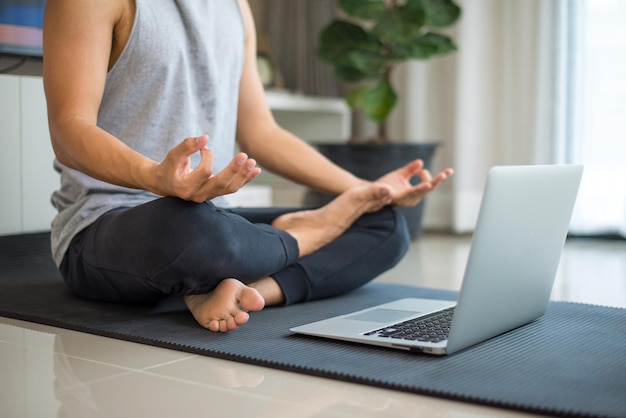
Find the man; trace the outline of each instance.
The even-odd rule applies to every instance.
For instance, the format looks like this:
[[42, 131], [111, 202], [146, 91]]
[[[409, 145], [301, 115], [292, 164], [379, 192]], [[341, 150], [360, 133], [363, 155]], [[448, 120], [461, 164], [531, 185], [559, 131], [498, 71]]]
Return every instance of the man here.
[[[336, 295], [356, 288], [396, 264], [409, 246], [403, 218], [391, 206], [415, 205], [453, 171], [447, 169], [432, 178], [419, 160], [388, 174], [375, 182], [365, 182], [331, 163], [305, 143], [279, 127], [271, 117], [256, 70], [256, 42], [253, 18], [246, 1], [160, 0], [96, 0], [87, 2], [48, 0], [44, 22], [44, 79], [52, 142], [56, 157], [55, 166], [61, 173], [61, 189], [53, 194], [53, 203], [59, 212], [52, 225], [52, 245], [54, 258], [70, 288], [79, 295], [98, 300], [133, 303], [152, 303], [172, 294], [182, 295], [196, 322], [215, 332], [228, 332], [249, 321], [249, 311], [259, 311], [266, 305], [289, 304]], [[339, 195], [334, 201], [316, 211], [228, 209], [227, 195], [238, 191], [260, 173], [257, 162], [264, 168], [311, 188]], [[423, 181], [414, 187], [407, 181], [417, 174]], [[235, 140], [243, 152], [232, 158]]]

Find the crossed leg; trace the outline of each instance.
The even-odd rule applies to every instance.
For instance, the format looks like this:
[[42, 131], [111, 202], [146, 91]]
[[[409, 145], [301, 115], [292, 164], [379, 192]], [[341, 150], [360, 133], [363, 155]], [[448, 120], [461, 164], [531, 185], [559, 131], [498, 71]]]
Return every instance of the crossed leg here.
[[[363, 214], [375, 211], [390, 203], [389, 191], [384, 185], [369, 184], [350, 189], [319, 209], [288, 213], [281, 216], [273, 221], [272, 226], [290, 233], [297, 241], [301, 257], [311, 254], [338, 237], [344, 232]], [[266, 306], [282, 303], [284, 299], [281, 289], [271, 277], [266, 277], [247, 285], [233, 278], [228, 278], [220, 282], [214, 290], [205, 294], [184, 296], [185, 303], [198, 323], [209, 330], [217, 332], [225, 332], [234, 330], [248, 321], [250, 312], [260, 311]]]

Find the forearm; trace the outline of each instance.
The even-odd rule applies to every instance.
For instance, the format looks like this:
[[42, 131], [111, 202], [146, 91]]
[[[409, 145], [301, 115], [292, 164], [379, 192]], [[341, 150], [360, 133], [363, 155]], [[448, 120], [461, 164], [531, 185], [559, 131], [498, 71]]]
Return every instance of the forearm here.
[[256, 49], [257, 45], [253, 17], [246, 2], [240, 1], [246, 27], [246, 59], [240, 84], [237, 131], [237, 141], [241, 149], [254, 159], [265, 169], [293, 181], [317, 190], [333, 194], [339, 194], [356, 185], [365, 182], [329, 161], [313, 148], [277, 125], [266, 102], [264, 90], [259, 78], [256, 63]]
[[157, 163], [133, 150], [118, 139], [88, 121], [76, 117], [61, 121], [50, 120], [50, 127], [53, 149], [58, 160], [63, 164], [97, 179], [120, 186], [151, 191], [159, 193], [156, 183], [150, 174]]
[[320, 191], [332, 194], [338, 194], [365, 181], [356, 177], [344, 169], [334, 164], [308, 144], [287, 131], [276, 125], [267, 128], [263, 131], [257, 131], [258, 137], [248, 146], [243, 145], [242, 150], [257, 160], [260, 166], [272, 172], [295, 182]]

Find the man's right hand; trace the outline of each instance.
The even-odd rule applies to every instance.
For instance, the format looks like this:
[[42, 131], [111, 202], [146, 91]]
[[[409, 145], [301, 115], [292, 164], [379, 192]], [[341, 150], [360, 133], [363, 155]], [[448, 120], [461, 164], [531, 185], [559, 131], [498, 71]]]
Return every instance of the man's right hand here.
[[[216, 174], [213, 173], [213, 153], [206, 147], [209, 139], [207, 135], [188, 138], [169, 152], [163, 161], [155, 166], [155, 192], [164, 196], [174, 196], [186, 200], [197, 202], [202, 202], [220, 196], [235, 193], [258, 175], [262, 170], [256, 166], [256, 161], [250, 158], [244, 153], [237, 154], [225, 169]], [[200, 151], [200, 161], [197, 167], [191, 167], [191, 156]]]

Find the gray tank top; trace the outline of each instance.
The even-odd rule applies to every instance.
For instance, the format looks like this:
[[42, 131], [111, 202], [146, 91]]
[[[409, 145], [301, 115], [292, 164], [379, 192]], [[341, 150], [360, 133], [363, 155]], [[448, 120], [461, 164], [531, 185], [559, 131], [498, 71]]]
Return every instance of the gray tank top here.
[[[123, 53], [107, 76], [104, 94], [98, 116], [98, 126], [112, 134], [137, 151], [157, 161], [162, 161], [168, 151], [187, 137], [209, 134], [209, 146], [215, 156], [214, 168], [216, 172], [225, 167], [231, 159], [234, 151], [239, 84], [244, 58], [245, 31], [237, 0], [136, 0], [136, 14], [131, 35]], [[52, 203], [59, 212], [52, 224], [52, 251], [56, 265], [60, 264], [72, 238], [106, 212], [119, 207], [131, 207], [151, 201], [158, 197], [150, 192], [120, 187], [102, 182], [67, 167], [55, 160], [54, 165], [61, 174], [61, 188], [52, 194]], [[219, 206], [228, 206], [225, 198], [213, 200]], [[197, 155], [191, 160], [194, 165], [200, 160]]]

